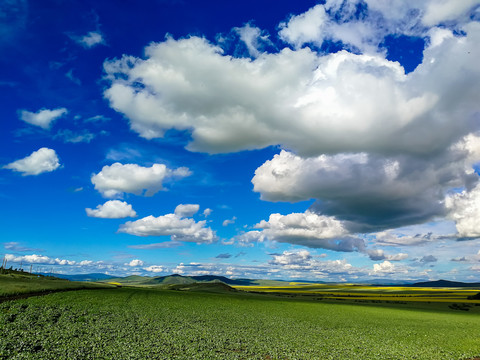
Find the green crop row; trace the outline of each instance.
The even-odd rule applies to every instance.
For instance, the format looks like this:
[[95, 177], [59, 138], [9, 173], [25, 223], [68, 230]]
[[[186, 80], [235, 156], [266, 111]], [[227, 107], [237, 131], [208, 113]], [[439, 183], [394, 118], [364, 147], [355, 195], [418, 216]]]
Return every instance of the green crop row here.
[[291, 300], [244, 294], [213, 294], [146, 289], [123, 288], [107, 290], [66, 292], [21, 300], [0, 303], [0, 359], [366, 359], [465, 359], [480, 355], [480, 339], [479, 314], [464, 312], [442, 312]]

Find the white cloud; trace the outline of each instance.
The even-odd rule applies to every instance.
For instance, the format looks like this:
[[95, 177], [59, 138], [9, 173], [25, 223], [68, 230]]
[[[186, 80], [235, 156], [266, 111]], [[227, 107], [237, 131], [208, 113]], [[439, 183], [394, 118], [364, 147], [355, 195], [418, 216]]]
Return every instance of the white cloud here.
[[195, 263], [181, 263], [172, 269], [172, 273], [184, 274], [185, 275], [220, 275], [241, 278], [265, 278], [266, 275], [269, 279], [276, 275], [279, 276], [279, 270], [267, 265], [236, 265], [213, 263]]
[[304, 266], [309, 264], [312, 260], [312, 256], [309, 251], [305, 250], [298, 250], [296, 251], [285, 251], [281, 254], [276, 254], [272, 255], [273, 259], [269, 262], [272, 264], [282, 265], [283, 266], [300, 265]]
[[86, 34], [86, 35], [79, 37], [75, 38], [77, 42], [81, 45], [86, 48], [91, 48], [97, 45], [103, 44], [104, 46], [105, 42], [105, 41], [101, 32], [97, 31], [91, 31]]
[[196, 214], [199, 210], [200, 206], [197, 204], [179, 204], [175, 209], [174, 214], [181, 218], [184, 217], [191, 217]]
[[6, 254], [5, 259], [9, 262], [28, 264], [35, 264], [58, 265], [75, 265], [77, 262], [69, 260], [56, 258], [51, 258], [47, 256], [34, 254], [31, 255], [17, 256], [10, 254]]
[[52, 110], [46, 109], [42, 109], [35, 113], [25, 110], [21, 110], [19, 113], [20, 119], [30, 124], [41, 127], [41, 128], [46, 129], [50, 128], [51, 124], [56, 120], [69, 112], [66, 108], [60, 108]]
[[316, 214], [310, 211], [303, 213], [292, 213], [287, 215], [275, 214], [271, 214], [268, 221], [263, 220], [254, 226], [262, 231], [250, 231], [236, 237], [236, 241], [243, 245], [253, 242], [261, 242], [266, 240], [301, 245], [313, 248], [322, 248], [337, 251], [360, 251], [364, 249], [365, 245], [363, 240], [357, 237], [350, 235], [349, 231], [345, 228], [344, 223], [332, 217], [324, 216]]
[[102, 205], [97, 205], [96, 209], [86, 208], [86, 212], [88, 216], [92, 217], [103, 218], [109, 218], [114, 219], [130, 217], [136, 217], [137, 215], [133, 209], [131, 205], [124, 201], [115, 200], [111, 200], [106, 202]]
[[457, 230], [460, 237], [480, 237], [480, 184], [477, 184], [471, 191], [465, 190], [459, 193], [455, 193], [446, 197], [446, 206], [449, 212], [449, 217], [455, 221]]
[[451, 188], [469, 186], [478, 181], [478, 177], [473, 171], [473, 165], [480, 160], [480, 137], [470, 134], [454, 144], [435, 157], [416, 157], [409, 155], [388, 156], [371, 155], [366, 153], [327, 155], [305, 158], [283, 151], [257, 169], [252, 180], [254, 191], [260, 192], [262, 199], [272, 201], [299, 201], [313, 199], [319, 200], [311, 207], [315, 211], [349, 221], [349, 230], [356, 232], [367, 232], [420, 223], [445, 214], [444, 201], [445, 195]]
[[375, 239], [376, 244], [386, 246], [409, 246], [425, 244], [434, 241], [438, 240], [438, 237], [431, 233], [410, 235], [398, 233], [395, 231], [389, 230], [380, 232], [374, 233]]
[[222, 224], [223, 226], [227, 226], [231, 224], [234, 224], [237, 218], [235, 216], [231, 219], [228, 219], [224, 220]]
[[475, 263], [480, 262], [480, 251], [479, 251], [475, 254], [471, 255], [471, 254], [461, 257], [459, 257], [451, 259], [451, 261], [462, 262]]
[[129, 146], [122, 146], [118, 149], [110, 149], [106, 155], [106, 159], [109, 160], [117, 162], [119, 161], [126, 160], [140, 159], [142, 156], [141, 152], [136, 149]]
[[161, 272], [165, 272], [168, 270], [164, 267], [159, 265], [151, 265], [153, 266], [146, 267], [143, 269], [149, 272], [157, 273]]
[[166, 241], [166, 242], [147, 244], [132, 245], [128, 246], [130, 248], [147, 250], [152, 249], [160, 249], [173, 248], [178, 247], [183, 245], [184, 244], [179, 241]]
[[[329, 0], [323, 5], [318, 5], [281, 25], [279, 36], [295, 49], [285, 48], [274, 53], [260, 52], [253, 41], [260, 30], [248, 25], [238, 32], [255, 58], [236, 58], [225, 54], [221, 48], [198, 36], [177, 40], [170, 38], [147, 46], [144, 59], [129, 56], [104, 62], [106, 78], [110, 83], [104, 94], [112, 108], [126, 116], [133, 131], [148, 139], [160, 137], [169, 129], [190, 132], [192, 141], [187, 145], [188, 150], [221, 153], [279, 145], [286, 150], [257, 169], [253, 182], [263, 199], [273, 201], [317, 200], [310, 211], [343, 221], [350, 232], [371, 232], [424, 222], [445, 214], [445, 194], [453, 188], [472, 189], [479, 177], [471, 170], [475, 159], [471, 160], [466, 138], [476, 137], [479, 108], [477, 95], [480, 91], [480, 69], [477, 63], [480, 56], [480, 23], [470, 16], [478, 2], [467, 1], [450, 12], [454, 0], [417, 2], [412, 0], [384, 2], [378, 0], [352, 1]], [[399, 63], [387, 60], [383, 40], [390, 35], [420, 36], [427, 41], [421, 64], [407, 74]], [[325, 40], [342, 41], [344, 50], [328, 54], [318, 50]], [[242, 239], [266, 236], [262, 231], [243, 234]]]
[[18, 242], [10, 241], [12, 242], [4, 242], [3, 244], [5, 249], [8, 250], [16, 252], [39, 251], [40, 252], [44, 251], [41, 249], [36, 249], [23, 246]]
[[145, 265], [143, 264], [145, 263], [141, 260], [137, 259], [134, 259], [132, 260], [128, 263], [124, 264], [131, 267], [137, 267]]
[[197, 222], [190, 218], [183, 218], [176, 214], [167, 214], [159, 217], [148, 216], [133, 222], [128, 222], [120, 226], [119, 231], [125, 233], [138, 236], [170, 236], [172, 241], [177, 242], [177, 241], [203, 243], [211, 243], [217, 239], [216, 235], [211, 228], [205, 226], [206, 220]]
[[281, 39], [297, 47], [301, 47], [304, 43], [314, 42], [320, 45], [323, 41], [326, 34], [325, 29], [329, 21], [328, 16], [323, 5], [316, 5], [304, 13], [296, 16], [292, 16], [287, 23], [281, 23], [280, 28], [279, 35]]
[[373, 272], [374, 274], [383, 273], [394, 273], [395, 271], [395, 267], [391, 262], [386, 260], [386, 261], [383, 262], [378, 264], [374, 264], [373, 267]]
[[210, 216], [213, 210], [209, 208], [207, 208], [203, 211], [203, 214], [206, 218], [207, 216], [208, 218], [209, 214]]
[[89, 132], [89, 131], [85, 130], [77, 133], [72, 131], [72, 130], [67, 129], [63, 129], [63, 130], [58, 131], [54, 138], [57, 138], [62, 139], [64, 142], [69, 143], [83, 143], [81, 142], [89, 143], [95, 138], [95, 134]]
[[461, 1], [453, 0], [432, 0], [427, 2], [425, 14], [422, 19], [423, 23], [427, 26], [434, 26], [445, 22], [458, 20], [463, 17], [468, 18], [468, 13], [471, 9], [480, 5], [480, 1], [476, 0], [465, 0]]
[[402, 35], [422, 37], [428, 32], [428, 28], [439, 25], [460, 26], [470, 21], [469, 15], [473, 13], [480, 3], [478, 0], [468, 0], [460, 2], [453, 0], [432, 0], [426, 1], [404, 0], [395, 0], [387, 2], [379, 0], [352, 0], [348, 1], [338, 0], [327, 0], [324, 5], [319, 4], [302, 14], [291, 17], [288, 22], [280, 24], [280, 30], [279, 35], [282, 40], [298, 48], [306, 44], [314, 45], [320, 48], [325, 40], [337, 42], [341, 41], [344, 47], [357, 49], [363, 52], [376, 52], [385, 37], [389, 35]]
[[91, 180], [97, 190], [105, 197], [110, 198], [119, 197], [126, 193], [132, 193], [138, 195], [152, 196], [162, 189], [162, 182], [167, 178], [182, 178], [190, 175], [191, 173], [188, 169], [183, 167], [173, 170], [169, 169], [163, 164], [154, 164], [150, 167], [144, 167], [134, 164], [122, 164], [117, 162], [109, 166], [104, 166], [101, 171], [97, 174], [92, 175]]
[[78, 265], [81, 266], [90, 266], [94, 264], [94, 262], [90, 260], [83, 260], [79, 262]]
[[285, 48], [276, 53], [265, 53], [253, 60], [223, 55], [221, 49], [203, 39], [195, 37], [177, 40], [170, 38], [161, 43], [154, 43], [146, 48], [146, 60], [130, 57], [105, 62], [104, 66], [110, 86], [104, 93], [112, 107], [127, 117], [133, 130], [148, 139], [162, 136], [170, 128], [191, 131], [193, 141], [187, 146], [190, 150], [217, 153], [259, 148], [279, 144], [302, 155], [342, 152], [363, 152], [431, 154], [448, 147], [461, 136], [468, 134], [472, 129], [472, 121], [477, 111], [477, 99], [472, 94], [480, 93], [480, 72], [475, 60], [480, 54], [477, 44], [480, 36], [480, 24], [473, 22], [463, 27], [467, 35], [453, 37], [435, 47], [425, 49], [423, 63], [413, 72], [406, 75], [399, 63], [386, 60], [382, 54], [353, 54], [343, 50], [332, 54], [319, 54], [307, 48], [292, 50]]
[[51, 149], [43, 147], [24, 158], [13, 162], [7, 165], [3, 166], [3, 168], [13, 170], [22, 173], [23, 176], [32, 175], [38, 175], [42, 173], [55, 171], [60, 166], [59, 159], [55, 151]]
[[332, 260], [322, 261], [318, 260], [307, 250], [288, 250], [280, 254], [273, 254], [272, 259], [268, 264], [280, 266], [282, 269], [302, 271], [310, 271], [316, 275], [337, 274], [341, 273], [348, 274], [356, 270], [359, 271], [361, 269], [356, 269], [344, 259], [342, 260]]
[[382, 260], [395, 261], [399, 261], [407, 259], [409, 257], [408, 254], [404, 253], [390, 254], [385, 254], [385, 252], [381, 249], [370, 249], [366, 251], [366, 252], [370, 258], [370, 259], [375, 261]]
[[249, 53], [251, 57], [257, 57], [260, 55], [262, 48], [266, 45], [270, 45], [271, 41], [267, 38], [270, 36], [261, 33], [263, 32], [257, 27], [251, 25], [247, 23], [243, 27], [239, 28], [238, 27], [233, 29], [239, 36], [241, 41], [245, 44]]

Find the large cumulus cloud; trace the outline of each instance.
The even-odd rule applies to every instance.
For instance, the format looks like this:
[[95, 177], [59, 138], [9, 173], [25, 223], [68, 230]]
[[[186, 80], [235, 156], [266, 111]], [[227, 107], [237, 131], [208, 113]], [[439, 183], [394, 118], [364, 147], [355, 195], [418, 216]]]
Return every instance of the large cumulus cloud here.
[[450, 194], [447, 198], [446, 204], [449, 211], [448, 213], [449, 217], [456, 221], [456, 227], [460, 236], [464, 237], [479, 238], [480, 236], [480, 184], [476, 184], [478, 185], [470, 191], [465, 190], [459, 193]]
[[478, 179], [471, 166], [479, 159], [476, 148], [480, 142], [477, 136], [468, 136], [437, 156], [426, 158], [403, 155], [386, 157], [373, 154], [339, 154], [305, 158], [283, 151], [257, 169], [253, 178], [254, 190], [260, 193], [263, 199], [271, 201], [299, 201], [311, 199], [318, 199], [311, 209], [350, 222], [347, 226], [353, 231], [365, 232], [424, 222], [436, 216], [445, 215], [444, 199], [447, 191], [456, 187], [472, 187]]
[[273, 241], [296, 244], [306, 246], [312, 248], [321, 248], [336, 251], [348, 252], [355, 251], [362, 251], [366, 248], [363, 239], [351, 235], [346, 227], [346, 223], [331, 217], [316, 214], [310, 211], [303, 213], [293, 213], [285, 215], [277, 214], [271, 214], [268, 221], [263, 220], [253, 227], [262, 230], [253, 230], [237, 236], [236, 241], [244, 245], [254, 242]]
[[[447, 215], [456, 220], [459, 236], [477, 234], [469, 228], [473, 217], [462, 209], [477, 197], [472, 191], [479, 179], [472, 167], [480, 161], [478, 148], [480, 75], [478, 64], [480, 35], [478, 1], [465, 1], [461, 5], [451, 0], [418, 2], [412, 1], [393, 1], [387, 6], [378, 0], [352, 1], [329, 0], [302, 14], [293, 16], [279, 26], [278, 38], [285, 47], [270, 53], [252, 45], [263, 39], [273, 40], [250, 24], [236, 30], [249, 50], [249, 57], [236, 57], [226, 54], [220, 46], [196, 36], [176, 40], [170, 37], [147, 47], [143, 58], [126, 56], [103, 63], [108, 84], [104, 94], [112, 107], [127, 118], [133, 131], [148, 139], [163, 137], [170, 128], [189, 132], [192, 137], [187, 149], [211, 153], [224, 153], [279, 145], [285, 150], [258, 168], [253, 179], [254, 189], [267, 201], [284, 201], [317, 200], [308, 213], [330, 220], [334, 230], [337, 220], [346, 232], [333, 237], [287, 234], [274, 218], [242, 236], [245, 241], [271, 239], [305, 245], [325, 247], [332, 241], [357, 232], [379, 231], [422, 222]], [[401, 35], [419, 37], [426, 41], [421, 62], [412, 72], [406, 72], [400, 63], [386, 59], [385, 37]], [[340, 43], [343, 50], [325, 55], [321, 48], [328, 41]], [[447, 194], [463, 191], [459, 196]], [[291, 215], [278, 215], [284, 220]]]
[[480, 54], [477, 44], [480, 39], [480, 24], [474, 22], [464, 26], [465, 36], [444, 37], [442, 42], [425, 50], [423, 63], [412, 73], [406, 75], [399, 63], [389, 61], [380, 55], [355, 54], [345, 51], [321, 56], [307, 47], [293, 51], [286, 47], [277, 53], [264, 53], [255, 59], [231, 57], [222, 53], [222, 49], [202, 38], [194, 37], [177, 40], [170, 38], [163, 42], [150, 45], [145, 49], [146, 59], [125, 56], [121, 59], [105, 62], [105, 70], [111, 86], [104, 92], [112, 107], [127, 117], [133, 130], [146, 138], [162, 137], [167, 129], [189, 130], [193, 137], [188, 149], [213, 153], [228, 152], [280, 144], [303, 155], [342, 152], [364, 152], [431, 154], [445, 148], [473, 129], [478, 103], [475, 94], [480, 91], [480, 73], [476, 61]]

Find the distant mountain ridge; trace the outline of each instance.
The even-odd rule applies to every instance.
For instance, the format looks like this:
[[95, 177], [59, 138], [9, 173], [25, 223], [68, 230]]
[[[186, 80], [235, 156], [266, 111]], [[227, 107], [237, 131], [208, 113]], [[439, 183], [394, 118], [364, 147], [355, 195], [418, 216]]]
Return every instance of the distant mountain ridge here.
[[[100, 273], [94, 273], [90, 274], [80, 274], [72, 275], [52, 274], [52, 276], [65, 279], [72, 281], [84, 281], [113, 282], [125, 285], [185, 285], [197, 283], [223, 283], [232, 286], [283, 286], [290, 283], [317, 283], [328, 284], [329, 282], [306, 280], [282, 280], [242, 279], [231, 279], [224, 276], [211, 275], [191, 276], [187, 276], [176, 274], [153, 277], [137, 275], [132, 275], [124, 277], [116, 277]], [[361, 283], [366, 285], [391, 286], [420, 287], [450, 287], [452, 288], [459, 287], [480, 288], [480, 283], [470, 283], [444, 280], [430, 281], [409, 282], [397, 280], [391, 280], [373, 279], [370, 281]]]
[[100, 281], [103, 282], [114, 282], [127, 285], [176, 285], [183, 284], [206, 283], [223, 283], [229, 285], [237, 285], [241, 286], [256, 285], [270, 285], [270, 286], [284, 284], [286, 283], [284, 281], [270, 280], [237, 279], [232, 279], [222, 276], [211, 275], [191, 276], [185, 276], [178, 274], [172, 274], [172, 275], [153, 277], [140, 276], [136, 275], [124, 277], [111, 278]]
[[406, 286], [415, 287], [470, 287], [475, 288], [479, 287], [480, 289], [480, 283], [471, 283], [459, 282], [444, 280], [439, 280], [435, 281], [419, 282]]

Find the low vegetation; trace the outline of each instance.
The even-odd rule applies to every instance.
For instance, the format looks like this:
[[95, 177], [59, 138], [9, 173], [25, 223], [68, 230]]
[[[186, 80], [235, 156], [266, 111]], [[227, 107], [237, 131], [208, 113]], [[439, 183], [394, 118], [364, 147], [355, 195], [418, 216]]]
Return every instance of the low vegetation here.
[[360, 302], [391, 303], [405, 303], [409, 302], [422, 303], [440, 303], [449, 304], [459, 302], [474, 304], [480, 304], [478, 296], [478, 289], [470, 288], [434, 288], [420, 287], [390, 286], [355, 285], [351, 284], [342, 285], [322, 284], [303, 284], [293, 283], [286, 286], [235, 286], [236, 289], [244, 291], [287, 297], [307, 298], [329, 300], [339, 300]]
[[95, 289], [108, 287], [106, 286], [108, 285], [82, 282], [73, 282], [66, 280], [60, 279], [50, 276], [44, 276], [18, 271], [11, 271], [5, 270], [0, 276], [0, 301], [8, 299], [12, 297], [33, 294], [40, 294], [55, 291], [62, 291], [82, 289]]
[[180, 291], [126, 287], [107, 290], [65, 292], [0, 303], [0, 323], [2, 327], [0, 342], [0, 358], [5, 359], [205, 359], [444, 359], [466, 359], [480, 355], [480, 342], [479, 313], [452, 310], [447, 307], [443, 310], [424, 310], [410, 306], [405, 308], [370, 306], [352, 302], [291, 299], [268, 295], [232, 291], [214, 284], [201, 286], [215, 289], [216, 293], [191, 291], [183, 284]]

